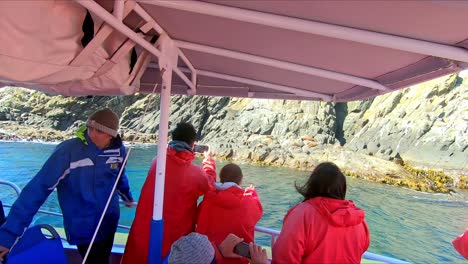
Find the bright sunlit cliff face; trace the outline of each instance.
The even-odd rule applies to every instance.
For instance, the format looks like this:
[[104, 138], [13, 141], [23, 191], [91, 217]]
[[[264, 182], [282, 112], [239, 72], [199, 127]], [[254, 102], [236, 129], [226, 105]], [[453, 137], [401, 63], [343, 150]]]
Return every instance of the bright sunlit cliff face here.
[[[468, 125], [463, 118], [468, 109], [468, 70], [459, 75], [448, 75], [401, 90], [379, 96], [371, 100], [342, 103], [332, 103], [286, 100], [269, 100], [245, 98], [174, 96], [171, 102], [171, 125], [187, 119], [200, 129], [201, 144], [210, 144], [218, 157], [240, 160], [272, 166], [288, 167], [309, 170], [320, 161], [331, 160], [338, 164], [347, 174], [380, 182], [404, 186], [418, 190], [428, 190], [447, 193], [454, 186], [461, 187], [465, 181], [461, 178], [466, 158], [467, 139], [464, 135]], [[158, 100], [158, 95], [141, 95], [114, 97], [74, 97], [52, 96], [30, 90], [8, 88], [0, 90], [0, 128], [4, 131], [0, 138], [9, 139], [20, 138], [50, 140], [61, 140], [72, 136], [77, 128], [100, 106], [116, 110], [120, 114], [124, 141], [132, 141], [136, 134], [137, 124], [144, 120], [138, 134], [140, 142], [155, 142], [159, 115], [158, 107], [151, 107], [145, 113], [147, 104]], [[418, 166], [434, 170], [444, 169], [454, 181], [430, 179], [422, 185], [412, 180]], [[405, 167], [398, 164], [410, 165]]]

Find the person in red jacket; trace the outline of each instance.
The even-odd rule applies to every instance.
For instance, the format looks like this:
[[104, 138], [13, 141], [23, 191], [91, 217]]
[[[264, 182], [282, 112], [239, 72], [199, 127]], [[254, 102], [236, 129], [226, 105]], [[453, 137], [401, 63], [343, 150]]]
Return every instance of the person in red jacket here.
[[[181, 237], [195, 231], [195, 227], [197, 212], [197, 201], [199, 197], [205, 194], [210, 190], [214, 190], [214, 183], [216, 180], [216, 171], [215, 162], [212, 158], [210, 152], [205, 152], [205, 158], [203, 162], [202, 168], [192, 164], [195, 155], [192, 149], [196, 140], [196, 130], [191, 124], [185, 123], [179, 123], [176, 128], [172, 131], [172, 140], [169, 144], [167, 151], [163, 213], [164, 225], [163, 235], [162, 256], [165, 257], [169, 252], [172, 244]], [[150, 234], [150, 227], [153, 211], [156, 163], [156, 158], [154, 158], [142, 189], [134, 220], [130, 230], [124, 254], [122, 258], [122, 264], [144, 263], [148, 263], [148, 257]]]
[[467, 229], [464, 234], [461, 235], [455, 239], [452, 243], [454, 247], [464, 258], [468, 260], [468, 229]]
[[[199, 206], [196, 232], [207, 235], [210, 240], [218, 244], [222, 242], [227, 235], [231, 233], [242, 238], [248, 243], [254, 241], [254, 231], [256, 223], [259, 221], [263, 213], [263, 209], [256, 191], [253, 187], [249, 187], [244, 190], [241, 186], [243, 177], [241, 168], [235, 164], [227, 164], [220, 170], [220, 183], [216, 183], [216, 190], [208, 192]], [[248, 259], [244, 258], [240, 259], [229, 259], [225, 258], [221, 263], [248, 263]]]
[[365, 221], [365, 212], [349, 200], [345, 200], [346, 190], [346, 178], [335, 164], [328, 162], [317, 165], [305, 185], [300, 187], [296, 185], [296, 188], [305, 200], [289, 210], [284, 219], [282, 231], [272, 249], [272, 263], [281, 264], [310, 263], [360, 263], [363, 254], [369, 246], [370, 242], [369, 230]]

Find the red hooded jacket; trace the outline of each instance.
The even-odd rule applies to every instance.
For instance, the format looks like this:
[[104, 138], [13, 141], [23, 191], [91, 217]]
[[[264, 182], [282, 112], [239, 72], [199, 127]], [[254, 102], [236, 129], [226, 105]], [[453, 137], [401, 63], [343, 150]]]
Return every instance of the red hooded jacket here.
[[[162, 253], [164, 257], [169, 253], [171, 246], [177, 239], [194, 231], [195, 227], [197, 211], [197, 202], [198, 198], [210, 190], [214, 190], [214, 183], [216, 180], [216, 169], [214, 160], [206, 158], [203, 162], [203, 169], [198, 166], [192, 164], [194, 157], [194, 153], [187, 151], [176, 151], [168, 146], [167, 153], [165, 187], [163, 213], [164, 224]], [[128, 238], [124, 254], [122, 258], [122, 264], [131, 264], [136, 263], [140, 264], [148, 262], [148, 255], [150, 235], [150, 227], [153, 211], [154, 191], [156, 164], [156, 158], [154, 158], [142, 189], [133, 223]]]
[[[219, 244], [224, 240], [229, 233], [233, 233], [239, 237], [244, 238], [244, 242], [248, 243], [254, 241], [254, 231], [256, 223], [259, 221], [263, 213], [263, 210], [257, 192], [253, 189], [248, 188], [242, 189], [237, 186], [233, 186], [223, 190], [208, 191], [199, 207], [196, 232], [207, 235], [210, 241]], [[219, 263], [248, 263], [248, 259], [231, 259], [225, 258]]]
[[452, 242], [454, 247], [464, 258], [468, 260], [468, 229], [467, 229], [464, 234], [463, 234], [458, 237]]
[[316, 197], [301, 203], [290, 209], [284, 219], [282, 231], [273, 247], [273, 251], [272, 263], [281, 264], [310, 263], [360, 263], [362, 255], [368, 248], [370, 243], [369, 231], [365, 219], [365, 215], [364, 211], [356, 207], [352, 201], [334, 199], [322, 197]]

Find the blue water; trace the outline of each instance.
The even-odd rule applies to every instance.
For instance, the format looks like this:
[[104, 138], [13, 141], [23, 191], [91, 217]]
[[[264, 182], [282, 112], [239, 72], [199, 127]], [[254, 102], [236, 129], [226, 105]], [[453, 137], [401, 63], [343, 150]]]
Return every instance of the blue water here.
[[[366, 217], [371, 233], [371, 244], [368, 251], [418, 263], [460, 262], [463, 258], [452, 248], [451, 241], [468, 227], [468, 192], [463, 192], [453, 195], [421, 193], [401, 188], [368, 182], [356, 179], [348, 178], [348, 191], [347, 198], [355, 201], [355, 203], [366, 211]], [[280, 230], [283, 217], [287, 210], [301, 200], [299, 195], [295, 191], [293, 186], [295, 181], [301, 182], [308, 176], [306, 172], [283, 168], [266, 167], [241, 164], [244, 174], [244, 181], [245, 185], [254, 184], [258, 190], [264, 209], [264, 214], [259, 225]], [[35, 175], [54, 148], [54, 144], [46, 144], [22, 142], [0, 142], [0, 179], [14, 182], [22, 187]], [[156, 151], [156, 146], [138, 146], [133, 150], [128, 162], [127, 170], [134, 196], [138, 198], [140, 189], [145, 179], [149, 165]], [[5, 204], [14, 202], [16, 195], [8, 188], [0, 185], [0, 198]], [[130, 225], [134, 216], [134, 209], [122, 207], [121, 224]], [[62, 225], [59, 217], [38, 215], [35, 219], [36, 223], [51, 223], [58, 226]], [[42, 208], [48, 210], [60, 212], [54, 192]], [[270, 238], [263, 236], [257, 236], [257, 242], [267, 245]], [[218, 170], [226, 162], [217, 162]]]

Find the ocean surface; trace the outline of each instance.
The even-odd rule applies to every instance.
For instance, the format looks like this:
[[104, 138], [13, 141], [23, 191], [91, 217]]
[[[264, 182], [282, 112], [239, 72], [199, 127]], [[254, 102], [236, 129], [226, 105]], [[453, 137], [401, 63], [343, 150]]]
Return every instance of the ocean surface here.
[[[366, 211], [366, 218], [371, 234], [371, 244], [368, 251], [416, 263], [463, 262], [463, 258], [453, 249], [451, 241], [468, 227], [468, 192], [461, 192], [451, 195], [422, 193], [402, 188], [374, 183], [356, 179], [348, 178], [348, 187], [347, 198], [352, 200]], [[239, 164], [244, 171], [244, 185], [255, 184], [263, 205], [264, 213], [259, 225], [279, 230], [282, 225], [282, 219], [289, 208], [302, 200], [293, 187], [295, 182], [303, 183], [310, 172], [281, 168]], [[54, 144], [23, 142], [0, 142], [0, 179], [13, 182], [22, 187], [37, 173], [54, 148]], [[139, 191], [145, 179], [150, 163], [156, 152], [156, 145], [137, 145], [132, 151], [127, 167], [127, 172], [135, 198], [139, 198]], [[12, 204], [17, 197], [10, 187], [0, 185], [0, 200], [8, 204]], [[38, 214], [33, 221], [37, 223], [49, 223], [60, 227], [63, 221], [58, 217]], [[134, 209], [122, 207], [121, 225], [131, 225], [134, 214]], [[57, 212], [61, 212], [54, 192], [41, 209]], [[269, 237], [257, 236], [257, 243], [269, 245]], [[226, 162], [217, 162], [218, 172]]]

